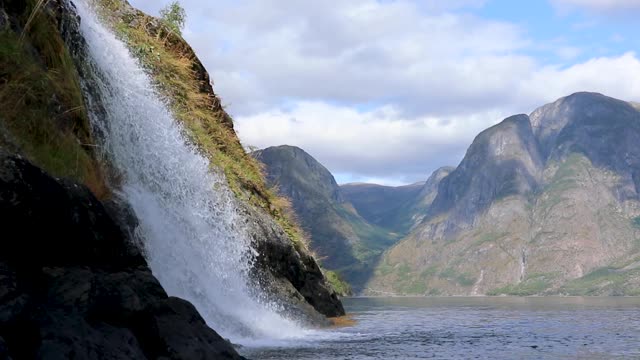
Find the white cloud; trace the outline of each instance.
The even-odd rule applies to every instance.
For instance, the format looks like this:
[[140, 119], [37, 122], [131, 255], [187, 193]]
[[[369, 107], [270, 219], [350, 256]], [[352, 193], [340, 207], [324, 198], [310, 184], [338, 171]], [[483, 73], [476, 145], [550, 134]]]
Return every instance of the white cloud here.
[[353, 181], [363, 181], [373, 179], [385, 179], [385, 183], [396, 184], [424, 180], [430, 172], [443, 165], [457, 165], [471, 141], [480, 131], [515, 113], [532, 111], [539, 106], [578, 91], [589, 91], [600, 92], [626, 100], [640, 100], [640, 83], [628, 79], [640, 79], [640, 60], [631, 52], [618, 57], [595, 59], [566, 68], [550, 66], [541, 68], [519, 79], [511, 90], [514, 97], [522, 106], [518, 109], [507, 103], [499, 107], [470, 115], [404, 117], [402, 113], [392, 106], [378, 107], [362, 113], [350, 107], [331, 105], [320, 102], [299, 102], [287, 111], [277, 108], [251, 115], [236, 118], [236, 127], [245, 145], [264, 147], [280, 144], [296, 145], [305, 149], [334, 172]]
[[[554, 54], [563, 62], [585, 56], [584, 50], [562, 40], [533, 44], [523, 29], [511, 23], [484, 19], [465, 12], [483, 4], [485, 0], [423, 1], [398, 0], [394, 1], [358, 0], [333, 2], [286, 0], [222, 0], [214, 2], [202, 0], [181, 0], [189, 16], [185, 35], [215, 80], [215, 89], [234, 116], [239, 134], [245, 144], [262, 147], [284, 144], [298, 145], [308, 151], [341, 177], [355, 179], [384, 179], [388, 182], [423, 180], [429, 172], [442, 165], [456, 165], [473, 138], [479, 131], [513, 113], [529, 112], [538, 106], [577, 91], [594, 91], [628, 100], [640, 100], [640, 62], [634, 53], [592, 59], [578, 64], [543, 65], [526, 52], [530, 50]], [[640, 1], [554, 0], [556, 6], [580, 6], [595, 11], [611, 11], [628, 6], [640, 7]], [[155, 14], [168, 0], [132, 0], [133, 4]]]
[[629, 52], [617, 57], [606, 57], [596, 58], [565, 68], [554, 66], [543, 67], [532, 74], [528, 81], [523, 83], [522, 96], [532, 99], [536, 99], [538, 104], [542, 104], [563, 96], [579, 91], [589, 91], [598, 92], [627, 101], [638, 101], [640, 97], [640, 83], [634, 80], [640, 78], [640, 61], [634, 52]]
[[594, 12], [619, 13], [623, 13], [629, 11], [640, 11], [640, 1], [636, 0], [551, 0], [552, 4], [563, 11], [567, 11], [571, 9], [578, 8], [586, 9], [586, 10]]
[[[477, 111], [478, 107], [491, 108], [498, 104], [497, 94], [502, 94], [513, 85], [513, 80], [531, 71], [533, 64], [531, 59], [518, 55], [517, 51], [528, 44], [519, 27], [505, 22], [487, 20], [468, 14], [454, 14], [433, 9], [445, 5], [451, 7], [481, 5], [484, 1], [460, 0], [451, 2], [433, 1], [422, 2], [361, 0], [333, 2], [302, 2], [295, 0], [278, 0], [218, 1], [215, 6], [196, 0], [182, 0], [190, 18], [187, 37], [215, 79], [216, 88], [233, 113], [246, 114], [270, 107], [287, 99], [326, 100], [348, 104], [391, 102], [403, 110], [414, 114]], [[162, 6], [156, 3], [147, 2], [149, 8]], [[144, 0], [138, 0], [136, 4], [145, 4]]]
[[299, 145], [335, 173], [345, 174], [356, 173], [361, 178], [385, 178], [389, 181], [410, 182], [424, 180], [434, 168], [444, 165], [456, 165], [464, 154], [469, 140], [486, 127], [492, 125], [504, 115], [497, 110], [471, 116], [451, 117], [423, 117], [407, 119], [395, 108], [388, 106], [380, 107], [364, 112], [359, 112], [350, 107], [331, 105], [320, 102], [300, 102], [288, 111], [277, 109], [250, 116], [236, 118], [236, 129], [246, 145], [253, 145], [261, 148], [275, 144]]

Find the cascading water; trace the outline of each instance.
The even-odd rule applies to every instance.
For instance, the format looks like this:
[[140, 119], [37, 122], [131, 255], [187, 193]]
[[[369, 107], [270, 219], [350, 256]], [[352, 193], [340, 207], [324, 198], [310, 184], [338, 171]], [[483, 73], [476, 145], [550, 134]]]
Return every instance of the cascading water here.
[[212, 327], [233, 341], [245, 343], [260, 339], [278, 339], [296, 337], [304, 333], [295, 323], [280, 316], [273, 305], [262, 303], [250, 295], [256, 291], [249, 288], [247, 278], [253, 255], [249, 239], [223, 176], [211, 170], [209, 162], [185, 139], [182, 129], [155, 92], [150, 79], [122, 42], [99, 21], [88, 0], [74, 0], [81, 19], [81, 31], [87, 43], [92, 79], [92, 91], [87, 94], [90, 107], [100, 104], [100, 111], [92, 110], [91, 121], [99, 136], [101, 150], [121, 176], [121, 192], [133, 208], [140, 222], [138, 230], [145, 246], [146, 254], [150, 267], [170, 295], [181, 297], [192, 302]]

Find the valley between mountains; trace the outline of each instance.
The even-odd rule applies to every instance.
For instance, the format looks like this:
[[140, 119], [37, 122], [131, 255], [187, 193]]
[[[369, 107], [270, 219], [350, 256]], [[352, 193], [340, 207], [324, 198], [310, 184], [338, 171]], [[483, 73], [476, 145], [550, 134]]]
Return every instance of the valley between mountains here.
[[355, 293], [372, 295], [639, 295], [640, 279], [640, 106], [595, 93], [576, 93], [539, 108], [529, 115], [515, 115], [478, 134], [458, 166], [437, 169], [424, 182], [398, 187], [364, 184], [338, 185], [329, 171], [304, 150], [290, 146], [272, 147], [253, 153], [265, 166], [268, 182], [290, 200], [300, 222], [312, 239], [312, 247], [326, 268], [335, 271], [351, 284]]

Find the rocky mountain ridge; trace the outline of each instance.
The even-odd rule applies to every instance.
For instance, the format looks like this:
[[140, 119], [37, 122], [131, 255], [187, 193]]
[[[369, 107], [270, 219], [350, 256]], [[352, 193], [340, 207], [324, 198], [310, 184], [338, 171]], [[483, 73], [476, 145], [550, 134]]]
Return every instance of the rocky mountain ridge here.
[[520, 115], [509, 118], [477, 136], [458, 168], [443, 180], [423, 222], [406, 238], [387, 252], [369, 286], [370, 292], [386, 291], [407, 294], [585, 294], [635, 294], [639, 280], [635, 266], [640, 236], [636, 219], [639, 214], [638, 151], [635, 145], [640, 138], [640, 113], [631, 104], [594, 93], [577, 93], [537, 109], [530, 116]]
[[[367, 294], [444, 295], [479, 295], [494, 294], [531, 295], [550, 294], [603, 295], [640, 293], [640, 240], [639, 153], [636, 145], [640, 139], [640, 114], [636, 105], [593, 93], [576, 93], [535, 110], [531, 115], [515, 115], [480, 133], [473, 142], [458, 167], [437, 169], [425, 183], [395, 188], [371, 184], [348, 184], [341, 186], [336, 197], [350, 206], [360, 219], [403, 238], [386, 251], [373, 272], [360, 279], [372, 278], [365, 284], [356, 285]], [[277, 173], [269, 173], [274, 159], [266, 162], [271, 184], [280, 184], [289, 168], [281, 164]], [[315, 216], [300, 218], [310, 229], [323, 223], [315, 221], [327, 209], [319, 204]], [[330, 244], [323, 235], [315, 236], [311, 232], [318, 248]], [[299, 184], [285, 180], [287, 184], [285, 195], [294, 194]], [[310, 169], [299, 168], [296, 177], [304, 177]], [[341, 233], [341, 244], [348, 244], [347, 236]], [[338, 191], [333, 180], [331, 189], [334, 194]], [[277, 150], [270, 148], [274, 158], [278, 158]], [[323, 168], [325, 178], [330, 178], [328, 170]], [[353, 260], [345, 259], [343, 266]]]

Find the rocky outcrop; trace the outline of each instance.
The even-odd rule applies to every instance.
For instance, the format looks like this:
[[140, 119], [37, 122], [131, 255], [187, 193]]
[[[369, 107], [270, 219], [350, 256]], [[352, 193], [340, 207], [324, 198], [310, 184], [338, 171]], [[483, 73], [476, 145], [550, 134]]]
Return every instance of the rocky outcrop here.
[[455, 167], [445, 166], [435, 170], [426, 181], [422, 187], [416, 198], [411, 200], [409, 208], [409, 212], [411, 216], [411, 230], [423, 221], [427, 214], [429, 208], [435, 199], [438, 193], [438, 189], [441, 182], [445, 178], [455, 170]]
[[[207, 106], [211, 111], [220, 115], [219, 119], [223, 125], [233, 130], [233, 120], [225, 111], [219, 98], [215, 93], [213, 89], [213, 82], [204, 66], [197, 56], [195, 52], [187, 42], [178, 34], [172, 31], [159, 19], [148, 15], [130, 5], [127, 0], [119, 0], [110, 2], [108, 16], [121, 22], [132, 28], [143, 26], [145, 30], [149, 35], [164, 39], [164, 46], [171, 49], [172, 52], [179, 53], [183, 59], [188, 59], [191, 63], [191, 69], [198, 84], [199, 93], [203, 95], [206, 99]], [[100, 3], [105, 1], [99, 0]]]
[[428, 210], [430, 218], [447, 212], [448, 219], [425, 235], [429, 237], [450, 236], [472, 225], [476, 216], [497, 200], [511, 195], [526, 194], [536, 189], [541, 178], [542, 162], [537, 143], [527, 115], [518, 115], [509, 118], [497, 125], [484, 131], [476, 137], [459, 166], [440, 183], [436, 197]]
[[345, 315], [345, 311], [337, 295], [325, 280], [324, 276], [315, 260], [306, 250], [297, 248], [279, 226], [271, 219], [265, 215], [250, 208], [246, 208], [247, 229], [252, 238], [257, 255], [254, 271], [255, 286], [264, 290], [271, 300], [282, 305], [288, 315], [314, 324], [327, 324], [326, 320], [321, 314], [327, 317], [336, 317]]
[[595, 93], [577, 93], [540, 108], [531, 114], [531, 122], [543, 153], [549, 162], [561, 162], [574, 153], [584, 154], [596, 167], [610, 170], [621, 176], [621, 181], [618, 187], [620, 200], [637, 199], [640, 191], [640, 150], [637, 145], [640, 134], [640, 112], [632, 104]]
[[15, 359], [45, 358], [50, 359], [142, 359], [146, 358], [195, 359], [241, 359], [233, 347], [207, 326], [194, 307], [186, 301], [168, 296], [152, 274], [137, 248], [109, 215], [104, 206], [84, 186], [71, 182], [54, 179], [22, 158], [1, 152], [0, 157], [0, 216], [3, 220], [3, 235], [0, 242], [0, 357], [4, 353]]
[[512, 117], [478, 135], [458, 167], [441, 181], [436, 196], [423, 221], [412, 233], [386, 253], [368, 290], [375, 294], [380, 291], [407, 294], [467, 295], [472, 294], [510, 294], [514, 295], [557, 294], [594, 295], [637, 294], [640, 290], [640, 268], [636, 260], [640, 255], [640, 203], [638, 196], [638, 173], [640, 166], [637, 144], [640, 139], [640, 112], [631, 104], [595, 93], [577, 93], [540, 108], [531, 114]]
[[340, 189], [332, 174], [321, 164], [302, 149], [294, 146], [283, 145], [255, 151], [253, 156], [267, 166], [266, 176], [269, 183], [278, 187], [279, 191], [288, 196], [295, 206], [311, 200], [310, 197], [326, 199], [338, 203], [344, 202]]

